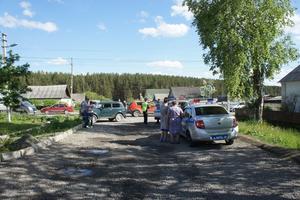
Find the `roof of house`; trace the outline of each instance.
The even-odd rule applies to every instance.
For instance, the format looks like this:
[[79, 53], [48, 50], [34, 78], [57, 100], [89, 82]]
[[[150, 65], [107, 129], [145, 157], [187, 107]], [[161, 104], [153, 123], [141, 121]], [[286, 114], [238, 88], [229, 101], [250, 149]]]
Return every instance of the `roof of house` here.
[[85, 100], [85, 94], [83, 93], [73, 93], [72, 95], [72, 99], [76, 102], [81, 102]]
[[68, 85], [50, 85], [48, 86], [29, 86], [27, 87], [31, 89], [31, 91], [28, 91], [26, 94], [22, 95], [26, 98], [31, 99], [54, 99], [69, 98], [70, 96], [67, 86]]
[[199, 87], [171, 87], [171, 89], [170, 96], [172, 92], [174, 98], [178, 98], [182, 97], [187, 98], [194, 98], [199, 97], [201, 96], [201, 92]]
[[154, 97], [157, 101], [158, 99], [163, 100], [166, 96], [167, 98], [169, 94], [167, 93], [163, 93], [165, 94], [154, 94]]
[[167, 89], [146, 89], [145, 96], [145, 97], [152, 98], [153, 98], [155, 94], [169, 94], [169, 91], [171, 90]]
[[289, 73], [283, 78], [278, 82], [289, 82], [296, 81], [300, 81], [300, 65], [297, 67]]

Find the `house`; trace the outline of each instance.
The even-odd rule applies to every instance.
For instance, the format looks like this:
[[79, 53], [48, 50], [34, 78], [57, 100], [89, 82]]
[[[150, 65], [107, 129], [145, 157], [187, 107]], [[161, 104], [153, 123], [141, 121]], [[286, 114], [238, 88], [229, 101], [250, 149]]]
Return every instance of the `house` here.
[[25, 94], [23, 96], [24, 98], [31, 99], [42, 100], [49, 99], [58, 100], [66, 98], [70, 98], [70, 93], [68, 89], [67, 85], [49, 85], [47, 86], [29, 86], [27, 87], [31, 89], [31, 91], [29, 91]]
[[282, 105], [285, 105], [290, 108], [288, 109], [293, 112], [300, 112], [300, 65], [297, 67], [289, 73], [283, 78], [279, 81], [281, 84]]
[[183, 99], [188, 99], [197, 98], [201, 98], [201, 92], [200, 87], [171, 87], [169, 94], [169, 99], [178, 99], [176, 100]]
[[161, 100], [165, 98], [166, 97], [168, 97], [169, 93], [170, 90], [168, 89], [146, 89], [145, 96], [147, 98], [155, 100], [161, 99]]

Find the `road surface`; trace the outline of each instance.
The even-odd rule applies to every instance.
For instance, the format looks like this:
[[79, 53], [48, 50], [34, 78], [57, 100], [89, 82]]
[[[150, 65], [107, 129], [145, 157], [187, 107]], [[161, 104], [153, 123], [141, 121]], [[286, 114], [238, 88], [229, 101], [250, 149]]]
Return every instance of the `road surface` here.
[[180, 144], [168, 144], [159, 142], [159, 127], [151, 117], [149, 125], [144, 125], [141, 118], [128, 117], [122, 123], [103, 121], [99, 122], [91, 129], [83, 129], [76, 133], [40, 152], [28, 157], [0, 164], [0, 199], [211, 199], [216, 200], [261, 199], [265, 200], [292, 199], [300, 199], [300, 166], [290, 161], [280, 159], [262, 150], [244, 142], [236, 141], [231, 147], [223, 144], [200, 144], [191, 148], [184, 139]]

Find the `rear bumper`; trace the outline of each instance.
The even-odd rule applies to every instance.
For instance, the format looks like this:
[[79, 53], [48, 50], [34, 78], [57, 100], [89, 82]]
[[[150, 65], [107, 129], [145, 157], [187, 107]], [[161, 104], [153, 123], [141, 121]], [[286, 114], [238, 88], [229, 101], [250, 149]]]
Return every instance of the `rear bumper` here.
[[[227, 131], [226, 132], [222, 131], [215, 133], [209, 133], [204, 129], [195, 129], [194, 131], [190, 131], [191, 136], [192, 140], [197, 141], [212, 141], [216, 140], [211, 137], [216, 136], [225, 136], [226, 138], [226, 140], [236, 139], [238, 135], [238, 126]], [[225, 141], [225, 138], [224, 139]]]

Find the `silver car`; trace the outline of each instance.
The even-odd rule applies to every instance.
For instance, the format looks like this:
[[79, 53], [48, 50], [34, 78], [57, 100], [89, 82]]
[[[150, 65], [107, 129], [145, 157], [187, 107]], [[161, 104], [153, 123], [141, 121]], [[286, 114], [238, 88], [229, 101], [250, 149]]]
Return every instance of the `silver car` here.
[[237, 137], [238, 131], [238, 124], [234, 116], [230, 115], [227, 110], [223, 107], [219, 105], [208, 105], [194, 104], [196, 105], [187, 106], [184, 111], [184, 116], [182, 122], [182, 126], [183, 130], [182, 135], [184, 136], [192, 143], [196, 141], [204, 141], [225, 140], [226, 144], [230, 145], [234, 143], [234, 139], [238, 138]]

